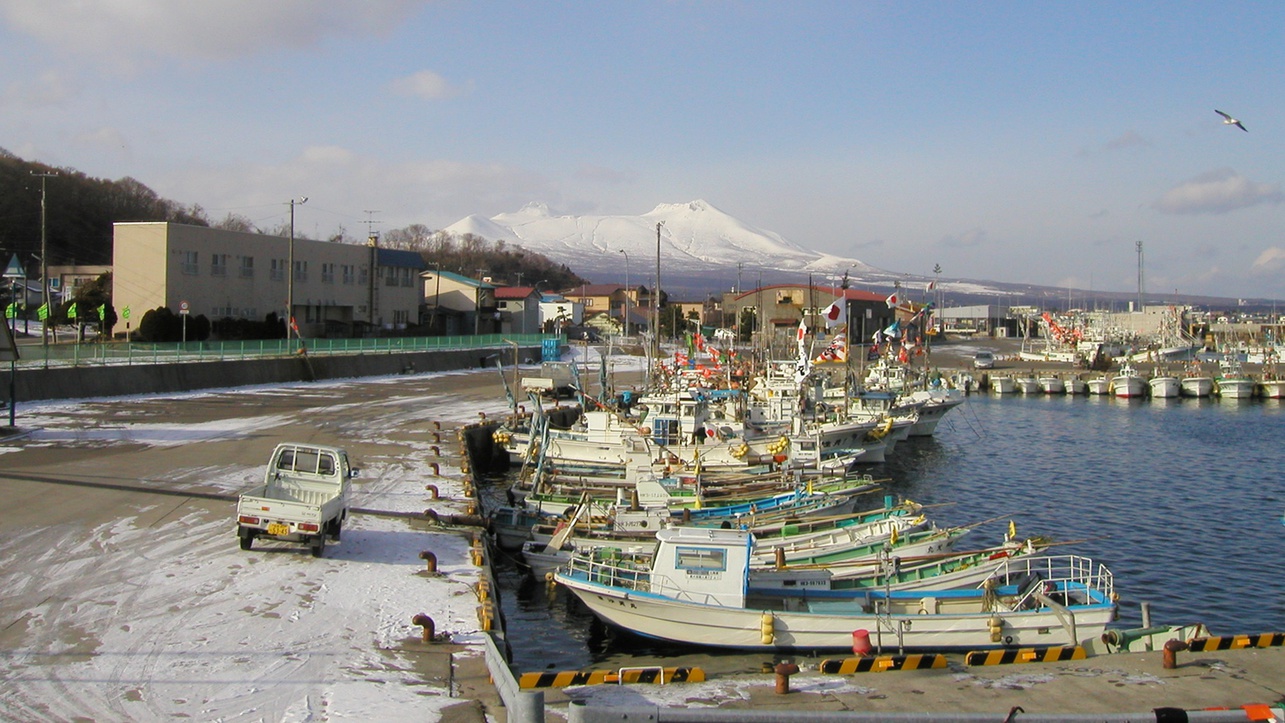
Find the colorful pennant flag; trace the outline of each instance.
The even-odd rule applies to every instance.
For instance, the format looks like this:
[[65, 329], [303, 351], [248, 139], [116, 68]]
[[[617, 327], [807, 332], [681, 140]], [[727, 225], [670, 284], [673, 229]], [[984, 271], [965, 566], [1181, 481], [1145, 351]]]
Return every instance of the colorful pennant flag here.
[[122, 318], [126, 320], [130, 319], [131, 312], [129, 306], [124, 306], [121, 313]]
[[890, 308], [895, 308], [898, 303], [898, 298], [895, 292], [885, 299], [886, 305]]
[[5, 313], [5, 319], [12, 319], [17, 316], [17, 312], [18, 306], [17, 302], [13, 302], [6, 306]]
[[96, 309], [97, 315], [100, 321], [105, 321], [106, 311], [106, 304], [102, 304]]
[[75, 320], [78, 316], [78, 306], [76, 302], [72, 302], [67, 309], [66, 313], [67, 319]]
[[48, 304], [42, 304], [37, 311], [37, 315], [39, 320], [44, 321], [48, 318], [49, 314]]

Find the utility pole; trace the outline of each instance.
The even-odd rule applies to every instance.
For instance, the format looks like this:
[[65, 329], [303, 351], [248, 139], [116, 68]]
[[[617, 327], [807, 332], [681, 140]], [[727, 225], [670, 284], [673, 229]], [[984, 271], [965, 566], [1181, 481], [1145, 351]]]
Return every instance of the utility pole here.
[[1137, 280], [1138, 288], [1138, 306], [1137, 310], [1140, 314], [1143, 309], [1143, 242], [1139, 239], [1136, 243], [1136, 249], [1138, 260]]
[[[42, 344], [46, 347], [49, 343], [49, 327], [48, 320], [52, 315], [52, 310], [50, 304], [50, 292], [48, 276], [47, 229], [47, 205], [46, 178], [57, 177], [59, 173], [51, 172], [37, 173], [32, 170], [31, 174], [41, 178], [41, 256], [42, 304], [47, 316], [42, 321]], [[48, 360], [48, 353], [47, 349], [44, 357]]]
[[297, 331], [293, 315], [293, 297], [295, 273], [294, 265], [295, 229], [295, 206], [305, 204], [309, 198], [304, 196], [297, 199], [293, 198], [289, 200], [290, 212], [289, 241], [287, 271], [286, 330], [287, 340], [292, 330], [301, 338], [301, 334]]
[[653, 317], [653, 357], [659, 365], [660, 344], [659, 340], [660, 326], [660, 316], [661, 258], [661, 231], [664, 221], [656, 223], [657, 246], [655, 290], [653, 301], [654, 312]]

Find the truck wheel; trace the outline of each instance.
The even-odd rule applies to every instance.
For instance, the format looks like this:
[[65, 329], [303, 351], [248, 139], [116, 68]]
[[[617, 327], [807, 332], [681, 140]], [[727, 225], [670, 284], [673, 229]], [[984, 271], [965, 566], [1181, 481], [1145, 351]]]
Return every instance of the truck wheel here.
[[311, 553], [313, 557], [322, 557], [325, 543], [325, 536], [323, 534], [315, 537], [311, 544]]
[[341, 540], [342, 520], [336, 519], [331, 524], [331, 532], [330, 536], [332, 540], [337, 542]]
[[250, 550], [253, 542], [253, 534], [248, 531], [244, 530], [239, 533], [239, 545], [241, 550]]

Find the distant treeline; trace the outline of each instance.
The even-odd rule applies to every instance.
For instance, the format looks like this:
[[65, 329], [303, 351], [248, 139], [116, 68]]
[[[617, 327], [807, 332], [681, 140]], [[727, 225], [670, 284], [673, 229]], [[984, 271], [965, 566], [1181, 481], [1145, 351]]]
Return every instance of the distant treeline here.
[[[128, 177], [117, 180], [94, 178], [76, 170], [24, 160], [0, 148], [0, 253], [0, 265], [7, 264], [10, 256], [16, 253], [32, 278], [39, 277], [42, 226], [41, 221], [42, 183], [46, 209], [44, 227], [49, 265], [104, 265], [112, 263], [112, 223], [162, 221], [281, 236], [290, 234], [288, 221], [263, 230], [246, 217], [231, 213], [214, 222], [199, 204], [187, 205], [163, 198], [138, 180]], [[572, 287], [586, 282], [564, 265], [554, 263], [545, 256], [468, 234], [457, 236], [414, 223], [406, 227], [385, 232], [379, 242], [381, 246], [420, 252], [429, 266], [471, 277], [491, 276], [496, 284], [534, 286], [538, 281], [544, 290]], [[366, 243], [366, 239], [353, 239], [342, 227], [325, 240], [344, 243]], [[296, 228], [296, 238], [309, 238]]]

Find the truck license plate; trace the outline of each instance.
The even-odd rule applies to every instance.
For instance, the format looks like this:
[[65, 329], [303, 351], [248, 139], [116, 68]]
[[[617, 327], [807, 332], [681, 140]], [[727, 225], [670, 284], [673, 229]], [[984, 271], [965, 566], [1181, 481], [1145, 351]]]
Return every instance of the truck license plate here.
[[269, 535], [280, 536], [289, 535], [289, 527], [287, 524], [273, 523], [269, 523], [267, 531]]

